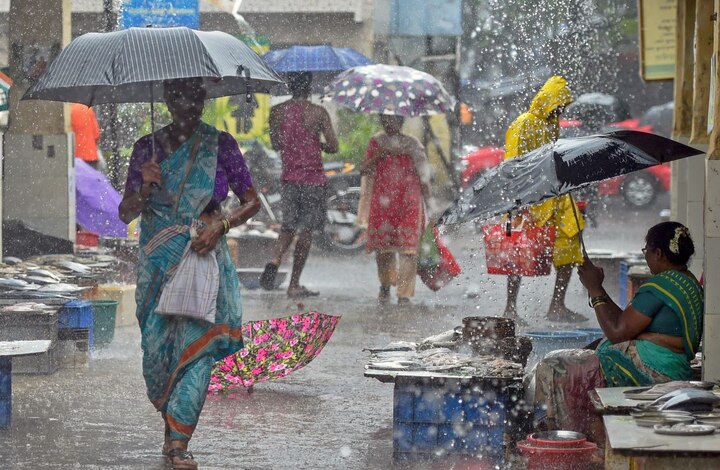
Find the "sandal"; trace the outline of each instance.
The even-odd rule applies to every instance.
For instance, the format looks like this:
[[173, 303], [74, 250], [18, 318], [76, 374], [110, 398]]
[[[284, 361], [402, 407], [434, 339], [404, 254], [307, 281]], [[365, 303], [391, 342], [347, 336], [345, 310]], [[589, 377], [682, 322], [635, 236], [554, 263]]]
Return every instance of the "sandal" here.
[[172, 449], [168, 452], [167, 456], [171, 463], [173, 469], [182, 470], [195, 470], [199, 467], [192, 454], [192, 453], [185, 449], [178, 447]]
[[265, 290], [275, 290], [275, 281], [279, 266], [272, 263], [267, 263], [262, 274], [260, 277], [259, 282], [260, 286]]
[[287, 292], [288, 297], [293, 298], [298, 298], [315, 296], [319, 296], [319, 291], [312, 291], [308, 289], [304, 286], [297, 286], [299, 287], [289, 288]]

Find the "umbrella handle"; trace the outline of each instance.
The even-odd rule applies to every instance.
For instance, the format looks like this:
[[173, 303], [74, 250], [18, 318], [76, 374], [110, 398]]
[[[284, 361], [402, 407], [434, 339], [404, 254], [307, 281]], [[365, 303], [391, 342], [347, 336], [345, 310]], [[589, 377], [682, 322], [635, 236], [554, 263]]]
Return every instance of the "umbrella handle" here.
[[583, 258], [587, 259], [588, 257], [584, 241], [583, 235], [583, 231], [580, 227], [579, 217], [577, 211], [576, 205], [572, 194], [568, 193], [570, 199], [574, 217], [579, 231], [578, 234], [580, 240]]

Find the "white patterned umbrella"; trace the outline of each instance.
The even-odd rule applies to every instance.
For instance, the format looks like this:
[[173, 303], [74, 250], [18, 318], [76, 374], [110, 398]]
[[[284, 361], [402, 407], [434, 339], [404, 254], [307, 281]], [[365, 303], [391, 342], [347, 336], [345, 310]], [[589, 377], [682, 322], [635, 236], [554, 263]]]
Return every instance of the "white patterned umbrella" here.
[[324, 100], [333, 102], [341, 106], [361, 112], [410, 117], [444, 114], [452, 111], [455, 105], [455, 100], [437, 79], [426, 73], [409, 67], [378, 64], [351, 68], [341, 74], [326, 87]]

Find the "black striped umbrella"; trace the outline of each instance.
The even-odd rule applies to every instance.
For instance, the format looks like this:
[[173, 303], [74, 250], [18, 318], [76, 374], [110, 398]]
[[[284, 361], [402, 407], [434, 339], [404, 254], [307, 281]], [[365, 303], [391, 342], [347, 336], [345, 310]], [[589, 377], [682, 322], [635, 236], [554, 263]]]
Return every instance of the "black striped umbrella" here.
[[23, 98], [82, 103], [90, 106], [105, 103], [153, 102], [163, 100], [162, 80], [185, 78], [203, 78], [208, 98], [257, 92], [266, 93], [283, 81], [257, 54], [241, 41], [226, 33], [198, 31], [183, 27], [168, 28], [134, 28], [108, 33], [87, 33], [75, 39], [62, 51], [36, 83], [26, 92]]

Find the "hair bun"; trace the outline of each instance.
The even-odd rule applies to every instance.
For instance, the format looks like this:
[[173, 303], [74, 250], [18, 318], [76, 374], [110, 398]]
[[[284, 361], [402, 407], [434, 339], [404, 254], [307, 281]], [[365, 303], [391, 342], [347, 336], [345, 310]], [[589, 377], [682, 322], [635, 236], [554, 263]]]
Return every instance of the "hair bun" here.
[[676, 226], [673, 238], [669, 241], [669, 249], [672, 253], [679, 254], [680, 249], [679, 248], [679, 241], [681, 236], [685, 236], [685, 237], [689, 236], [689, 231], [687, 227], [681, 225], [677, 227]]

